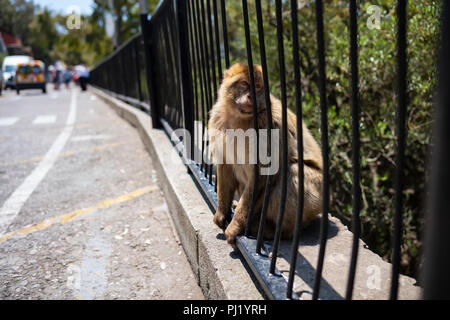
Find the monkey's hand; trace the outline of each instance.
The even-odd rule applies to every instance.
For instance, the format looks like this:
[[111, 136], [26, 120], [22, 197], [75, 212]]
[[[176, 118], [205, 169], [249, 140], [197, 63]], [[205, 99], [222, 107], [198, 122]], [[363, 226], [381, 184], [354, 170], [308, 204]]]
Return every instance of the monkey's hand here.
[[236, 218], [236, 214], [235, 212], [235, 216], [228, 226], [225, 231], [225, 235], [228, 243], [234, 247], [236, 246], [236, 239], [237, 235], [241, 233], [244, 230], [245, 226], [245, 222], [244, 224], [240, 223], [238, 219], [234, 219]]
[[222, 210], [218, 209], [217, 210], [215, 214], [214, 213], [213, 221], [217, 226], [223, 230], [225, 229], [226, 216], [222, 212]]

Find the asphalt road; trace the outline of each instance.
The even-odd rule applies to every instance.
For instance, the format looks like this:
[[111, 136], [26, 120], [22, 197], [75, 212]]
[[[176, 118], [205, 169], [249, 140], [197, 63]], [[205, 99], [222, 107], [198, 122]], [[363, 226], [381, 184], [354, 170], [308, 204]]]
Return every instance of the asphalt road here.
[[135, 129], [116, 115], [112, 109], [88, 92], [82, 92], [77, 88], [53, 91], [48, 84], [46, 96], [37, 90], [23, 91], [18, 97], [14, 91], [6, 91], [0, 98], [0, 299], [204, 299], [196, 282], [183, 250], [178, 240], [150, 159]]

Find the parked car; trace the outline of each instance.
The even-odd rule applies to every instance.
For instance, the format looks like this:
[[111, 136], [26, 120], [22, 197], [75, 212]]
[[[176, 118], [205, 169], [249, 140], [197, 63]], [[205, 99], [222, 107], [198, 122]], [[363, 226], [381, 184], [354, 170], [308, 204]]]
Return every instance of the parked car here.
[[33, 61], [33, 58], [29, 56], [23, 55], [15, 55], [11, 56], [6, 56], [3, 61], [2, 66], [2, 74], [3, 72], [2, 78], [4, 81], [4, 88], [6, 89], [8, 88], [15, 89], [15, 77], [17, 66], [20, 63], [25, 63]]
[[0, 95], [1, 97], [3, 87], [4, 85], [4, 81], [3, 74], [0, 68]]
[[15, 78], [15, 87], [18, 95], [20, 91], [26, 89], [41, 89], [43, 93], [46, 93], [45, 68], [45, 66], [43, 62], [39, 60], [34, 60], [31, 62], [24, 63], [20, 63], [17, 67]]

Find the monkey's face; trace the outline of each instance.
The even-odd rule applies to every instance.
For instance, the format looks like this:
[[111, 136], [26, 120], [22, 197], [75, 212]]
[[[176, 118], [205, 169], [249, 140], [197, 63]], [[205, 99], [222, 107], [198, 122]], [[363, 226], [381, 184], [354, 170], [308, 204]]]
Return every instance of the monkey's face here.
[[[241, 117], [252, 117], [255, 104], [252, 97], [248, 69], [247, 65], [238, 64], [233, 66], [225, 72], [225, 76], [223, 84], [229, 103], [229, 105], [233, 112]], [[255, 64], [254, 69], [254, 73], [255, 89], [258, 109], [257, 112], [261, 112], [265, 107], [263, 96], [263, 85], [261, 67]]]

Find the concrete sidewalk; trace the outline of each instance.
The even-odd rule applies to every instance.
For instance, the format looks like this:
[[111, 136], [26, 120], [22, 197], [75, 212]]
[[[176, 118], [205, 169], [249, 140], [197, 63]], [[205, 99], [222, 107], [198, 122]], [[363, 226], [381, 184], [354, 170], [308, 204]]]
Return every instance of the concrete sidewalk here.
[[[12, 197], [21, 186], [26, 185], [44, 162], [53, 157], [54, 162], [12, 219], [0, 233], [0, 299], [203, 299], [203, 295], [198, 285], [176, 233], [151, 160], [135, 129], [94, 95], [76, 90], [50, 91], [46, 96], [27, 90], [19, 96], [7, 91], [0, 99], [0, 119], [4, 120], [0, 128], [0, 208], [17, 198]], [[71, 108], [75, 99], [75, 121], [69, 137], [58, 155], [47, 154], [66, 127]]]

